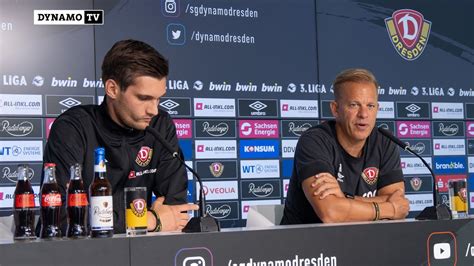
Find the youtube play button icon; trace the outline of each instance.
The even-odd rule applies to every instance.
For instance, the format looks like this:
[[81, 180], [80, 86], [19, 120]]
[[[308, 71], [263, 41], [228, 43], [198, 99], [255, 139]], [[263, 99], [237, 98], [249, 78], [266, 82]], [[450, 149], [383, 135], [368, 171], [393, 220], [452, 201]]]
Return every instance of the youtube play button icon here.
[[433, 254], [435, 259], [440, 260], [445, 259], [449, 259], [451, 256], [451, 247], [449, 243], [438, 243], [433, 245]]

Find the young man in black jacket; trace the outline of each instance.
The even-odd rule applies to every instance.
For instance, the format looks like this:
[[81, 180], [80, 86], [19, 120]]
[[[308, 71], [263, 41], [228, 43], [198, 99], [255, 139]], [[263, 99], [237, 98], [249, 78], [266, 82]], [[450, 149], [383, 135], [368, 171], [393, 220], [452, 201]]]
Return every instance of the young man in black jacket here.
[[[58, 117], [53, 124], [45, 150], [44, 161], [56, 163], [57, 169], [57, 178], [62, 195], [63, 205], [61, 218], [63, 235], [66, 227], [66, 186], [69, 180], [69, 170], [71, 165], [78, 163], [83, 165], [83, 178], [86, 190], [94, 179], [94, 148], [105, 147], [107, 166], [107, 176], [112, 186], [113, 193], [114, 227], [115, 233], [125, 233], [124, 187], [147, 187], [147, 205], [156, 212], [161, 219], [157, 220], [151, 212], [147, 212], [148, 228], [149, 232], [159, 227], [163, 231], [171, 231], [180, 230], [187, 224], [188, 218], [186, 211], [199, 209], [197, 205], [186, 203], [187, 193], [187, 176], [185, 168], [149, 133], [144, 130], [148, 126], [154, 128], [174, 147], [178, 150], [178, 142], [175, 127], [168, 113], [158, 109], [160, 98], [166, 94], [166, 81], [168, 73], [168, 62], [161, 54], [148, 44], [134, 40], [126, 40], [115, 43], [105, 56], [102, 66], [102, 77], [106, 95], [101, 106], [93, 105], [73, 107]], [[152, 192], [159, 198], [152, 204]], [[156, 222], [162, 222], [160, 227]]]

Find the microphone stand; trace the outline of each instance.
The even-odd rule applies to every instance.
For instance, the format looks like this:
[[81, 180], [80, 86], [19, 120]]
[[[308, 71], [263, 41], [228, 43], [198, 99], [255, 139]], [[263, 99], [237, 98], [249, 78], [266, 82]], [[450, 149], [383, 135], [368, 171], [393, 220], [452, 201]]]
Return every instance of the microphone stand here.
[[177, 159], [187, 169], [195, 176], [200, 186], [199, 191], [199, 213], [197, 217], [192, 217], [182, 231], [187, 233], [200, 232], [216, 232], [220, 231], [220, 227], [218, 221], [207, 213], [206, 208], [205, 198], [202, 181], [200, 177], [192, 168], [188, 166], [177, 151], [175, 151], [171, 145], [154, 129], [148, 126], [145, 130], [151, 133], [163, 146], [167, 151], [171, 153], [172, 157]]
[[414, 218], [417, 220], [451, 220], [452, 216], [450, 208], [446, 204], [441, 203], [439, 195], [439, 189], [437, 184], [435, 175], [432, 169], [428, 164], [422, 157], [412, 150], [411, 150], [408, 145], [405, 147], [405, 151], [409, 152], [419, 158], [423, 163], [427, 167], [431, 174], [433, 182], [433, 206], [426, 207], [426, 208]]
[[414, 155], [419, 158], [430, 172], [432, 177], [433, 185], [432, 191], [433, 193], [433, 206], [427, 207], [417, 216], [416, 215], [415, 219], [420, 220], [448, 220], [452, 219], [452, 216], [450, 208], [444, 204], [440, 202], [438, 185], [437, 184], [435, 175], [432, 169], [424, 159], [410, 148], [407, 144], [403, 142], [394, 136], [393, 136], [391, 132], [383, 128], [378, 128], [378, 131], [402, 148], [406, 151]]

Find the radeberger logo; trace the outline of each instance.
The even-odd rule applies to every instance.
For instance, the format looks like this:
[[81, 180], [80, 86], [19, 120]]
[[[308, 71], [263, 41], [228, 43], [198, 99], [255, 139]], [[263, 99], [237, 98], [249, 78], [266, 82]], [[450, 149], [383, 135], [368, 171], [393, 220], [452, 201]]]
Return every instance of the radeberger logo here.
[[206, 205], [206, 213], [213, 217], [214, 218], [219, 219], [223, 219], [227, 217], [231, 214], [231, 208], [227, 203], [216, 208], [214, 208], [210, 205]]
[[402, 9], [394, 12], [391, 17], [385, 19], [386, 27], [391, 41], [396, 51], [405, 59], [411, 61], [417, 59], [423, 52], [427, 44], [429, 37], [431, 26], [431, 21], [425, 20], [422, 14], [414, 10], [408, 9]]

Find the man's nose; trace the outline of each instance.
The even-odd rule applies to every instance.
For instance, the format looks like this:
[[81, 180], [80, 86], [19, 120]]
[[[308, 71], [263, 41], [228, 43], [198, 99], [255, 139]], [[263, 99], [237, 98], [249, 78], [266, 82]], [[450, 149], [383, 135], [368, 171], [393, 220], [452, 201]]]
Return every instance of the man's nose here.
[[360, 110], [359, 108], [358, 116], [364, 118], [368, 117], [369, 109], [369, 108], [365, 106], [361, 106]]
[[157, 102], [153, 101], [151, 101], [151, 102], [147, 104], [147, 108], [146, 111], [148, 115], [154, 116], [158, 114], [158, 106]]

